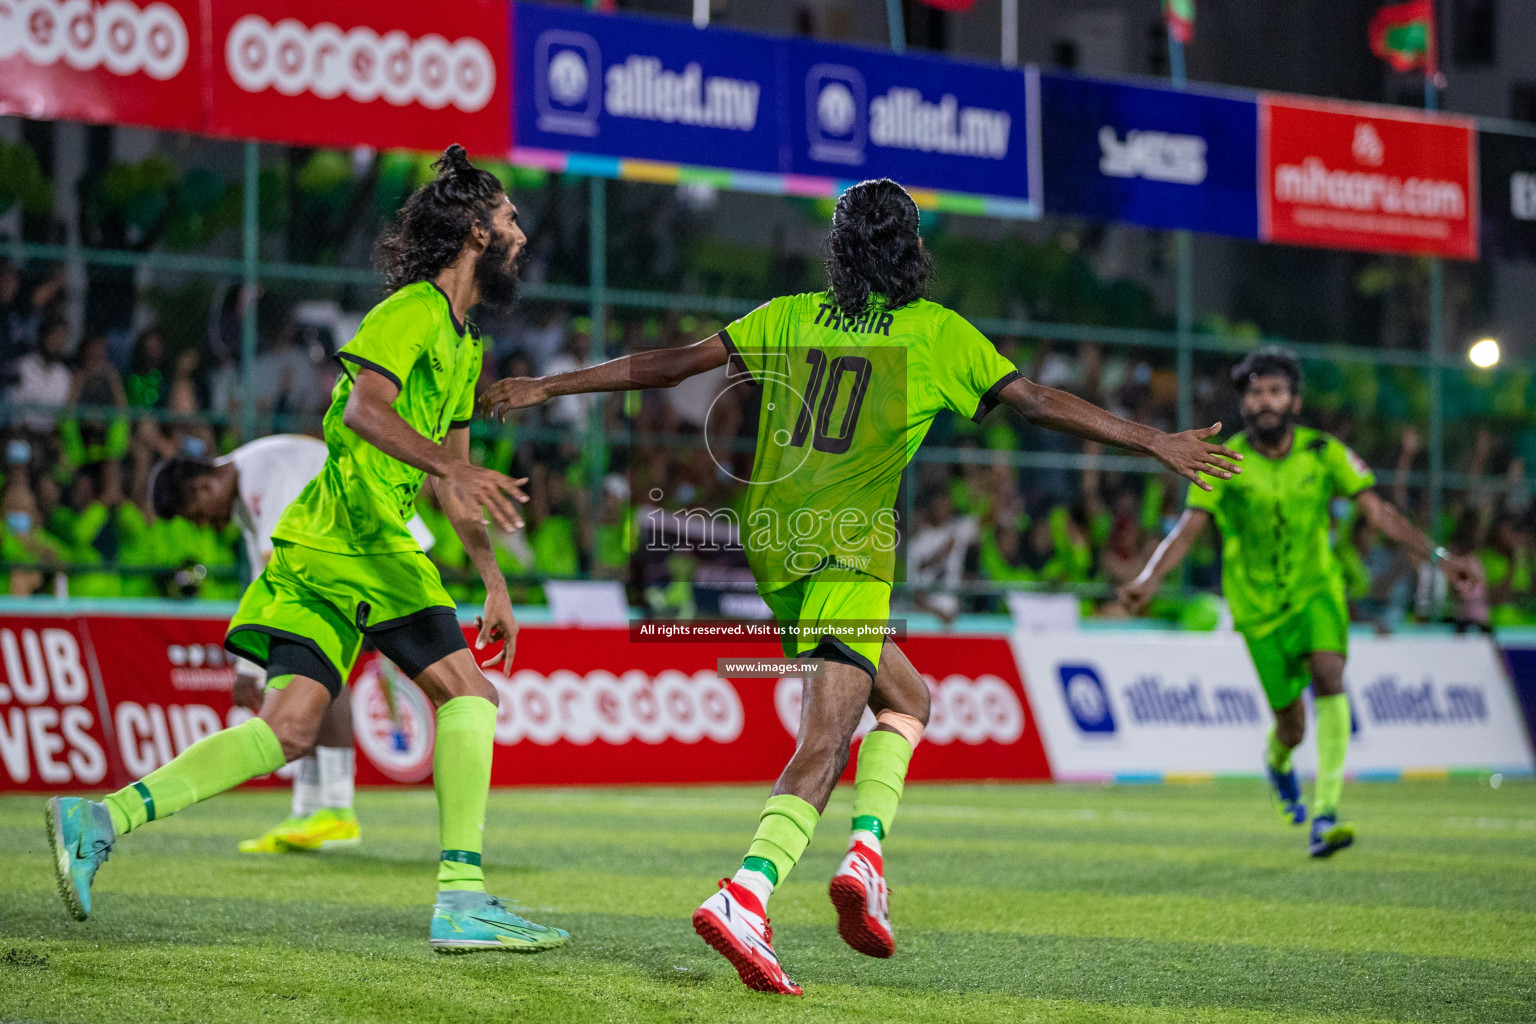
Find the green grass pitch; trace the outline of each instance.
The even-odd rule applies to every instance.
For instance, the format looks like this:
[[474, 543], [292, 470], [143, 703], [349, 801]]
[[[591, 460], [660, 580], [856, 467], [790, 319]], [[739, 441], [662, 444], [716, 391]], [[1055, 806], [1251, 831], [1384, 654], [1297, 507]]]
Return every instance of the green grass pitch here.
[[0, 799], [0, 1019], [42, 1021], [699, 1021], [1006, 1021], [1210, 1024], [1309, 1021], [1536, 1021], [1536, 784], [1467, 781], [1351, 784], [1345, 804], [1363, 833], [1358, 846], [1322, 863], [1305, 857], [1303, 831], [1275, 819], [1257, 782], [1160, 787], [913, 786], [886, 850], [899, 952], [891, 961], [863, 959], [839, 942], [825, 886], [842, 848], [852, 791], [837, 792], [813, 847], [771, 906], [779, 955], [807, 995], [800, 1000], [752, 994], [692, 932], [688, 916], [743, 853], [766, 788], [499, 791], [492, 796], [485, 846], [492, 892], [522, 901], [528, 916], [571, 929], [571, 947], [533, 957], [493, 954], [440, 958], [426, 946], [437, 820], [430, 791], [368, 791], [358, 797], [365, 843], [355, 851], [274, 858], [241, 857], [234, 846], [285, 814], [287, 793], [243, 793], [219, 798], [126, 839], [99, 876], [93, 919], [71, 922], [53, 890], [39, 796]]

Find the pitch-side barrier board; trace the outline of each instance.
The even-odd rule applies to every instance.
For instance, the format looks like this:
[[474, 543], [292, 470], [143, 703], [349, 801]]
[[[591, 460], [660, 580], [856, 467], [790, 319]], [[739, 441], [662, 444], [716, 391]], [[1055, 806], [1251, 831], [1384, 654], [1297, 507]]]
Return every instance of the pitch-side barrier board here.
[[[910, 634], [900, 645], [927, 679], [934, 710], [910, 774], [913, 781], [1090, 779], [1163, 780], [1256, 774], [1269, 715], [1241, 640], [1233, 636], [1139, 633]], [[800, 717], [801, 682], [795, 679], [721, 679], [718, 660], [777, 654], [762, 643], [656, 643], [635, 641], [627, 629], [525, 625], [512, 673], [488, 673], [500, 692], [493, 785], [768, 783], [791, 755]], [[156, 768], [199, 739], [248, 716], [229, 700], [235, 670], [222, 648], [223, 619], [185, 615], [23, 614], [0, 615], [0, 790], [72, 790], [118, 787]], [[1359, 777], [1532, 770], [1531, 748], [1497, 650], [1486, 640], [1431, 639], [1357, 640], [1347, 676], [1357, 728], [1347, 769]], [[360, 784], [419, 784], [430, 779], [435, 718], [425, 696], [386, 661], [370, 653], [359, 662], [344, 698], [353, 701]], [[281, 773], [252, 784], [282, 785]]]

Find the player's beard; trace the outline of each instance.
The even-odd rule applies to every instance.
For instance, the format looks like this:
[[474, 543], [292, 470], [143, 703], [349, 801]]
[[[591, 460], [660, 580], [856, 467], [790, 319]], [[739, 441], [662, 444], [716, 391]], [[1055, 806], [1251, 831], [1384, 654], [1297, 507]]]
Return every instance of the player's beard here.
[[[1249, 437], [1268, 447], [1278, 445], [1285, 437], [1291, 426], [1292, 418], [1289, 409], [1276, 414], [1277, 420], [1263, 414], [1270, 411], [1266, 410], [1257, 415], [1243, 414], [1245, 430]], [[1265, 423], [1261, 426], [1259, 417], [1264, 417]], [[1269, 425], [1278, 422], [1277, 426]]]
[[491, 312], [507, 312], [514, 306], [519, 296], [520, 272], [527, 261], [528, 251], [525, 247], [514, 260], [508, 259], [511, 248], [511, 236], [501, 235], [492, 239], [476, 263], [475, 278], [479, 289], [481, 305]]

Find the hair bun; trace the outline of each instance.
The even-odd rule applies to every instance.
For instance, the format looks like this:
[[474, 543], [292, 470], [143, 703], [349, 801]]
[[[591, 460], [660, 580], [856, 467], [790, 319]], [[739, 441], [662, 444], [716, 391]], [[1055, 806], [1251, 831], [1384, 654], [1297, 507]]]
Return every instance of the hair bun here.
[[461, 144], [453, 143], [444, 150], [442, 155], [434, 164], [434, 169], [443, 174], [457, 173], [473, 169], [466, 150]]

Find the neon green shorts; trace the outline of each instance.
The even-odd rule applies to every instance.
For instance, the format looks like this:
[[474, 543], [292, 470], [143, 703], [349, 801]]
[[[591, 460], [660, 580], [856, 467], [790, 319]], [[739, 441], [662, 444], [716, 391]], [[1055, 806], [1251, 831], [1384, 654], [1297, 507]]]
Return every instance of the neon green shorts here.
[[[438, 614], [455, 615], [455, 604], [443, 586], [437, 569], [420, 550], [380, 554], [346, 555], [279, 541], [264, 572], [247, 588], [228, 629], [224, 646], [231, 651], [266, 668], [274, 639], [288, 639], [309, 648], [336, 672], [335, 680], [319, 680], [338, 692], [359, 654], [363, 636]], [[440, 638], [445, 633], [441, 627], [433, 633]], [[287, 679], [274, 680], [279, 689]]]
[[886, 626], [890, 617], [891, 584], [855, 570], [830, 566], [786, 586], [761, 594], [780, 626], [795, 626], [796, 632], [782, 637], [783, 649], [787, 657], [801, 657], [825, 642], [830, 644], [849, 660], [873, 675], [877, 670], [885, 637], [859, 626]]
[[1243, 633], [1257, 673], [1271, 705], [1276, 710], [1287, 707], [1299, 698], [1311, 681], [1308, 655], [1321, 651], [1348, 655], [1348, 618], [1347, 607], [1341, 595], [1324, 593], [1313, 598], [1282, 621], [1278, 627], [1257, 638], [1247, 632]]

